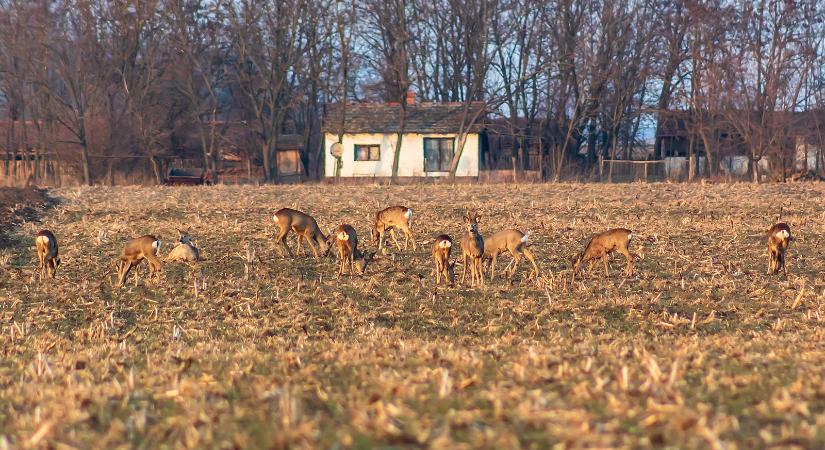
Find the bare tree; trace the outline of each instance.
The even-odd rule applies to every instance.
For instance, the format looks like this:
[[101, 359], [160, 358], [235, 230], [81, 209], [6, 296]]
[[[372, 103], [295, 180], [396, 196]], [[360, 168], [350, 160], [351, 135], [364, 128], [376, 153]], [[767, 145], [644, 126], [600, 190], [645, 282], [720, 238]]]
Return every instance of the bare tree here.
[[220, 0], [215, 1], [199, 0], [184, 2], [173, 0], [165, 0], [163, 5], [164, 21], [170, 32], [170, 46], [179, 60], [179, 74], [175, 78], [174, 88], [187, 99], [188, 105], [187, 111], [198, 133], [203, 157], [204, 168], [214, 173], [219, 156], [219, 146], [222, 127], [219, 126], [219, 116], [222, 111], [222, 104], [218, 93], [226, 86], [226, 62], [229, 50], [225, 37], [224, 1]]
[[233, 37], [231, 60], [233, 64], [233, 85], [243, 100], [241, 104], [251, 117], [259, 141], [266, 181], [273, 181], [277, 175], [277, 161], [273, 161], [273, 153], [276, 149], [284, 118], [296, 99], [293, 95], [295, 77], [295, 67], [305, 50], [300, 34], [300, 23], [309, 6], [305, 0], [289, 0], [274, 2], [263, 0], [244, 0], [239, 2], [226, 2], [225, 7], [227, 14], [229, 31]]

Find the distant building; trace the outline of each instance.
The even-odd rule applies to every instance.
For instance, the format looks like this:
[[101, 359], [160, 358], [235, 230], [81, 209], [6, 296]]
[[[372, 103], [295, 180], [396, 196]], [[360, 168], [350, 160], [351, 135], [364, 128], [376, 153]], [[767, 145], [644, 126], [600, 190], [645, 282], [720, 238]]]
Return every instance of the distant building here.
[[[463, 121], [465, 129], [469, 131], [457, 166], [456, 177], [477, 177], [479, 173], [480, 157], [485, 140], [482, 125], [484, 119], [483, 102], [473, 103], [467, 112], [464, 103], [415, 103], [411, 93], [408, 97], [407, 113], [399, 159], [398, 177], [440, 177], [449, 175], [450, 165], [457, 150]], [[324, 135], [325, 177], [335, 177], [337, 159], [329, 153], [338, 139], [339, 133], [343, 132], [340, 177], [391, 177], [401, 111], [401, 105], [392, 103], [382, 104], [359, 103], [355, 104], [332, 104], [327, 106], [322, 130]]]

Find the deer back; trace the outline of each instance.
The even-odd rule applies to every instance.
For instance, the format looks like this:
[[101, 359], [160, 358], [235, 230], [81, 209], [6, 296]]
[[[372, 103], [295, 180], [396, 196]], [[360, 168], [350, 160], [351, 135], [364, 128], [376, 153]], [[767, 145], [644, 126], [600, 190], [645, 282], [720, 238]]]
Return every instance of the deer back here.
[[148, 255], [155, 256], [161, 245], [161, 241], [153, 236], [151, 235], [143, 235], [129, 241], [123, 249], [121, 255], [123, 259], [135, 260], [144, 258]]
[[50, 230], [40, 230], [36, 236], [35, 241], [38, 252], [44, 253], [50, 257], [56, 257], [58, 254], [58, 244], [55, 236]]
[[447, 235], [439, 235], [434, 242], [432, 252], [434, 259], [441, 261], [445, 261], [449, 260], [452, 248], [453, 243], [451, 238]]
[[527, 239], [528, 235], [516, 229], [507, 229], [495, 233], [484, 238], [484, 254], [490, 256], [496, 252], [500, 253], [506, 251], [515, 251], [527, 243]]

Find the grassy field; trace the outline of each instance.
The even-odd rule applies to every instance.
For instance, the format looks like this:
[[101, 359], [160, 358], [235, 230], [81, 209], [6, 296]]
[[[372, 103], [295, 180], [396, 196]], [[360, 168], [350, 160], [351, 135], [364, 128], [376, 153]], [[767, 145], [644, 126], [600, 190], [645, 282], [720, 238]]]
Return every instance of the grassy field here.
[[[825, 278], [825, 183], [778, 185], [676, 185], [314, 186], [59, 189], [49, 192], [59, 203], [11, 231], [15, 243], [0, 255], [0, 448], [51, 447], [364, 448], [378, 446], [457, 448], [637, 447], [724, 448], [825, 448]], [[366, 276], [336, 278], [334, 258], [282, 258], [274, 243], [273, 211], [288, 205], [311, 213], [325, 231], [345, 221], [354, 225], [363, 243], [369, 241], [367, 216], [392, 203], [412, 207], [418, 252], [390, 252], [368, 266]], [[532, 280], [524, 262], [512, 283], [498, 279], [480, 288], [435, 286], [429, 253], [434, 236], [445, 231], [458, 241], [464, 207], [480, 210], [482, 235], [510, 226], [528, 231], [542, 272]], [[123, 289], [114, 289], [114, 259], [128, 238], [150, 232], [162, 238], [161, 254], [168, 252], [179, 228], [189, 229], [206, 259], [197, 265], [165, 264], [160, 282], [146, 282], [146, 266]], [[637, 274], [622, 279], [623, 258], [614, 257], [608, 279], [599, 269], [571, 284], [569, 259], [596, 232], [619, 225], [633, 229]], [[766, 276], [765, 233], [781, 209], [795, 236], [788, 255], [789, 276]], [[43, 226], [58, 235], [63, 264], [54, 283], [37, 283], [33, 236]], [[254, 249], [254, 265], [245, 261]]]

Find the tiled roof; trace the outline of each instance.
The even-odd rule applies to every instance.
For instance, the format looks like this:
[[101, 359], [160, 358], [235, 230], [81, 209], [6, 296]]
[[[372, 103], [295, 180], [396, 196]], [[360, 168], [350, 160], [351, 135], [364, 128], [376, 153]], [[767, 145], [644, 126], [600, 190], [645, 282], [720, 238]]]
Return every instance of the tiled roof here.
[[[346, 133], [398, 133], [401, 106], [397, 104], [357, 103], [348, 103], [344, 109], [340, 103], [327, 105], [323, 128], [323, 132], [338, 133], [341, 122], [342, 109], [346, 119], [344, 128]], [[407, 105], [405, 132], [414, 133], [458, 133], [461, 128], [462, 121], [465, 117], [465, 103], [416, 103]], [[483, 102], [473, 102], [467, 111], [466, 120], [471, 120], [481, 110], [477, 120], [472, 126], [472, 131], [478, 131], [481, 127], [485, 117]]]

